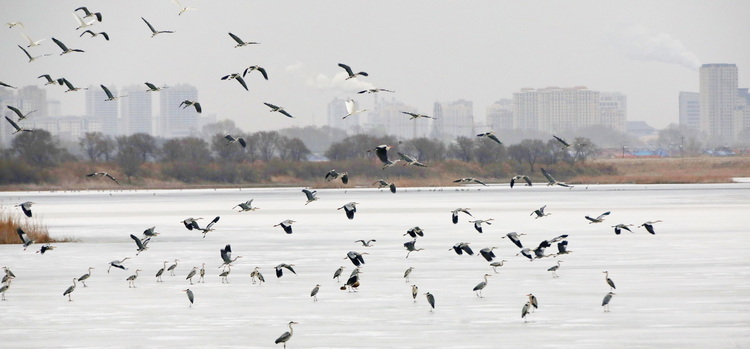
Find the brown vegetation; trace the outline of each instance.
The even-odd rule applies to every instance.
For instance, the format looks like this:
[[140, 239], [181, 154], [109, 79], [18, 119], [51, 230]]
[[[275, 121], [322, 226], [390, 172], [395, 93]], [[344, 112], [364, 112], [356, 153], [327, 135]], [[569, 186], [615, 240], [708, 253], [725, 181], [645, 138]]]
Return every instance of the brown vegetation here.
[[733, 177], [750, 177], [750, 157], [743, 156], [735, 157], [702, 157], [680, 158], [623, 158], [594, 160], [592, 164], [599, 164], [613, 167], [617, 174], [593, 176], [589, 175], [579, 175], [568, 180], [572, 183], [609, 183], [613, 184], [626, 183], [649, 184], [684, 183], [723, 183], [732, 182]]
[[70, 242], [74, 240], [70, 238], [55, 239], [50, 237], [46, 226], [34, 220], [28, 220], [21, 215], [14, 214], [5, 210], [0, 210], [0, 244], [22, 244], [21, 240], [17, 232], [17, 228], [21, 228], [26, 233], [29, 238], [39, 244], [43, 244], [57, 242]]

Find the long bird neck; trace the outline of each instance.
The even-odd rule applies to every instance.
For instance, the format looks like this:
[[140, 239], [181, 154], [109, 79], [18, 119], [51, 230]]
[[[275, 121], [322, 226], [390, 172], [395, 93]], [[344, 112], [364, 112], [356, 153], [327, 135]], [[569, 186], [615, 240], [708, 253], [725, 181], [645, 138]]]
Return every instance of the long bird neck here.
[[293, 328], [291, 322], [288, 326], [290, 330], [289, 332], [291, 337], [292, 334], [293, 336]]

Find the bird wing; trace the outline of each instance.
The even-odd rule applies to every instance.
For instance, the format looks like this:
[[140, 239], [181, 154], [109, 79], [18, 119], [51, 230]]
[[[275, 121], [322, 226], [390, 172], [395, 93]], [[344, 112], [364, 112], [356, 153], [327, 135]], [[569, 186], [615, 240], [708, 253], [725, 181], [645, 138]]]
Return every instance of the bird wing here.
[[247, 144], [244, 138], [242, 137], [238, 137], [240, 138], [237, 138], [238, 143], [240, 143], [240, 145], [244, 148], [246, 148]]
[[268, 80], [268, 76], [266, 70], [264, 68], [260, 67], [259, 67], [255, 70], [258, 70], [263, 76], [265, 80]]
[[279, 110], [278, 111], [278, 112], [290, 118], [294, 118], [293, 116], [283, 109]]
[[83, 10], [84, 12], [87, 16], [91, 15], [91, 12], [86, 8], [88, 7], [82, 6], [77, 8], [73, 11], [76, 11]]
[[338, 66], [342, 68], [346, 71], [349, 76], [353, 76], [354, 75], [352, 69], [348, 65], [341, 63], [339, 63]]
[[215, 223], [219, 221], [220, 217], [221, 216], [216, 216], [206, 227], [205, 229], [207, 230], [211, 229], [211, 228]]
[[108, 42], [109, 40], [109, 35], [105, 32], [100, 32], [99, 34], [103, 36]]
[[53, 37], [54, 38], [51, 38], [53, 42], [55, 42], [64, 52], [69, 50], [65, 44], [64, 44], [60, 41]]
[[487, 186], [486, 185], [486, 184], [479, 180], [475, 179], [473, 179], [473, 181], [479, 184]]
[[104, 91], [108, 98], [109, 99], [113, 99], [114, 97], [111, 92], [106, 86], [102, 85], [99, 86], [104, 90]]
[[83, 35], [88, 33], [89, 34], [93, 37], [97, 35], [96, 34], [90, 30], [87, 30], [83, 32], [78, 36], [80, 37], [84, 36]]
[[145, 82], [145, 85], [151, 90], [158, 90], [158, 88], [153, 84], [149, 82]]
[[289, 270], [293, 273], [296, 274], [296, 272], [292, 267], [291, 265], [285, 264], [284, 263], [284, 267]]
[[26, 233], [19, 227], [18, 229], [17, 227], [17, 233], [24, 244], [26, 244], [30, 242], [30, 241]]
[[24, 118], [24, 116], [22, 112], [18, 109], [10, 105], [8, 105], [7, 108], [11, 110], [18, 115], [19, 119], [19, 120], [23, 118]]
[[548, 172], [543, 168], [541, 168], [541, 170], [543, 174], [548, 180], [551, 183], [553, 183], [557, 181], [552, 177], [550, 173]]
[[649, 224], [643, 224], [643, 227], [646, 228], [647, 231], [652, 234], [655, 235], [655, 232], [653, 228], [653, 225]]
[[311, 191], [307, 189], [303, 189], [302, 191], [306, 196], [308, 201], [311, 201], [315, 199], [314, 192]]
[[241, 85], [246, 91], [249, 91], [246, 83], [242, 77], [238, 75], [235, 78]]
[[382, 162], [386, 164], [390, 162], [388, 158], [387, 151], [387, 147], [383, 146], [382, 147], [378, 147], [375, 149], [376, 155], [381, 161]]
[[225, 263], [230, 263], [231, 261], [231, 247], [228, 243], [223, 250], [222, 248], [220, 251], [220, 255], [222, 259]]
[[145, 248], [142, 242], [139, 238], [132, 234], [130, 234], [131, 240], [132, 238], [135, 242], [138, 248], [138, 250], [142, 250], [145, 249]]
[[193, 104], [193, 105], [198, 113], [202, 113], [202, 108], [200, 104], [201, 103], [196, 102], [194, 103]]
[[18, 46], [27, 56], [31, 61], [33, 58], [28, 52], [27, 50], [22, 47], [23, 46], [18, 45]]
[[152, 32], [152, 33], [156, 34], [158, 32], [155, 29], [145, 18], [141, 17], [142, 19], [147, 25]]
[[352, 99], [347, 99], [345, 102], [345, 106], [348, 114], [346, 115], [348, 116], [354, 113], [356, 110], [357, 102]]
[[5, 116], [5, 118], [11, 125], [13, 127], [18, 131], [22, 130], [21, 129], [14, 121], [9, 118], [10, 117]]
[[610, 214], [612, 212], [608, 211], [604, 213], [603, 213], [596, 218], [598, 220], [600, 220], [604, 218]]
[[452, 222], [455, 224], [459, 223], [458, 222], [458, 210], [454, 210], [453, 212], [452, 210]]
[[270, 108], [275, 110], [278, 109], [279, 109], [279, 107], [273, 104], [269, 103], [263, 102], [263, 104]]
[[395, 183], [390, 183], [389, 186], [389, 188], [392, 193], [396, 193], [396, 187]]
[[112, 180], [119, 185], [120, 183], [111, 175], [107, 173], [104, 173], [104, 177], [105, 176]]
[[565, 147], [569, 147], [571, 145], [568, 143], [563, 139], [557, 136], [553, 135], [553, 139], [554, 138], [564, 145]]
[[237, 36], [230, 32], [228, 33], [231, 38], [239, 44], [242, 45], [246, 43], [243, 41]]
[[341, 178], [343, 184], [348, 184], [348, 174], [346, 173], [342, 175]]
[[487, 137], [496, 142], [499, 144], [503, 144], [502, 143], [494, 134], [491, 134], [487, 135]]
[[473, 255], [474, 253], [470, 246], [467, 245], [469, 244], [462, 244], [460, 247], [462, 251], [463, 251], [470, 255]]
[[416, 159], [406, 154], [399, 152], [396, 153], [405, 161], [411, 163], [416, 163], [417, 161]]
[[532, 183], [529, 177], [525, 175], [523, 177], [522, 175], [522, 180], [523, 178], [525, 182], [530, 186], [532, 186]]

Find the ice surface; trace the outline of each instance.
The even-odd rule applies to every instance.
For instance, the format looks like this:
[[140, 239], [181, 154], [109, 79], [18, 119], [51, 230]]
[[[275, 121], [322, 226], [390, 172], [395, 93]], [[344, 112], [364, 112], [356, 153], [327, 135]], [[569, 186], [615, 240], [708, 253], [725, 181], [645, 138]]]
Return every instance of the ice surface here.
[[[747, 216], [750, 212], [750, 183], [701, 185], [586, 185], [573, 188], [482, 186], [401, 189], [396, 194], [376, 189], [318, 190], [319, 200], [307, 205], [300, 188], [87, 192], [0, 192], [1, 208], [22, 215], [13, 205], [31, 200], [35, 219], [46, 225], [53, 236], [78, 238], [78, 243], [58, 243], [56, 249], [40, 256], [37, 243], [24, 252], [20, 245], [0, 245], [0, 265], [9, 267], [17, 275], [0, 306], [0, 348], [164, 347], [169, 348], [280, 347], [272, 342], [287, 329], [288, 321], [298, 321], [288, 348], [501, 348], [740, 348], [750, 346], [750, 258], [743, 248], [747, 240]], [[520, 238], [528, 248], [561, 234], [568, 234], [570, 254], [531, 261], [516, 255], [520, 250], [502, 236], [511, 231], [526, 233]], [[332, 274], [341, 265], [347, 277], [354, 267], [345, 257], [349, 250], [368, 252], [358, 292], [341, 291]], [[496, 255], [509, 261], [495, 274], [481, 256], [457, 256], [450, 247], [465, 240], [476, 250], [497, 245]], [[219, 282], [220, 249], [230, 242], [234, 256], [243, 255], [233, 266], [227, 285]], [[477, 219], [496, 219], [480, 234], [474, 230], [469, 217], [461, 213], [458, 225], [451, 224], [451, 210], [466, 206]], [[207, 236], [185, 229], [180, 221], [188, 217], [202, 217], [201, 227], [217, 215], [222, 218]], [[160, 233], [138, 257], [130, 236], [153, 226]], [[640, 227], [616, 236], [610, 226], [620, 223], [636, 224], [659, 219], [653, 236]], [[79, 283], [70, 303], [61, 293], [90, 266], [96, 267], [86, 289]], [[403, 243], [411, 239], [402, 234], [417, 225], [426, 233], [407, 260]], [[605, 269], [618, 286], [609, 313], [604, 313], [600, 303], [609, 290], [603, 275]], [[192, 267], [206, 263], [206, 283], [191, 285], [184, 279]], [[154, 275], [166, 259], [170, 263], [180, 258], [175, 277], [165, 274], [163, 283], [157, 283]], [[530, 292], [539, 299], [539, 309], [523, 321], [520, 314]], [[280, 263], [294, 264], [297, 276], [288, 272], [277, 280], [273, 267]], [[353, 200], [359, 203], [354, 219], [349, 221], [339, 207]], [[480, 299], [471, 291], [486, 272], [492, 275]], [[116, 269], [107, 274], [108, 262], [128, 256], [127, 271]], [[249, 199], [261, 210], [238, 213], [230, 208]], [[249, 274], [258, 265], [268, 282], [253, 286]], [[295, 219], [291, 236], [273, 225], [286, 219]], [[602, 224], [589, 224], [584, 215], [596, 216], [606, 211], [612, 212]], [[530, 213], [544, 204], [550, 216], [534, 220]], [[124, 279], [136, 269], [143, 270], [132, 289]], [[436, 309], [432, 313], [422, 293], [430, 291], [436, 298]], [[191, 309], [183, 289], [189, 288], [195, 292], [195, 303]], [[353, 242], [359, 239], [378, 239], [369, 249]], [[556, 279], [546, 269], [563, 260]], [[321, 285], [317, 303], [309, 295], [316, 283]], [[412, 302], [410, 284], [419, 286], [420, 295]], [[409, 284], [401, 276], [409, 266], [414, 267]]]

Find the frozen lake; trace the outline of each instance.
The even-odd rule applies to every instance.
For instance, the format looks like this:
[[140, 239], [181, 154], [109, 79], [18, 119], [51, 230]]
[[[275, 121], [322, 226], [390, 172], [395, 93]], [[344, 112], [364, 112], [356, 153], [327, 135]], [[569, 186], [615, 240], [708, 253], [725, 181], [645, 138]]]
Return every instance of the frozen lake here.
[[[486, 187], [400, 189], [397, 194], [374, 189], [318, 190], [319, 200], [306, 205], [301, 188], [90, 192], [0, 192], [2, 209], [21, 214], [13, 205], [34, 200], [33, 211], [54, 237], [73, 237], [81, 242], [55, 244], [57, 248], [43, 255], [35, 253], [41, 246], [0, 245], [0, 266], [7, 266], [17, 275], [0, 306], [2, 348], [165, 347], [169, 348], [282, 347], [273, 341], [286, 330], [288, 321], [298, 321], [288, 348], [485, 348], [508, 347], [557, 348], [750, 348], [750, 258], [740, 247], [747, 243], [748, 230], [744, 215], [750, 213], [750, 183], [697, 185], [591, 185], [572, 188], [490, 186]], [[543, 240], [568, 233], [570, 254], [533, 260], [516, 255], [520, 249], [502, 237], [510, 231], [523, 232], [523, 246], [534, 248]], [[331, 275], [340, 266], [346, 266], [342, 284], [354, 267], [345, 257], [350, 250], [368, 252], [358, 292], [343, 291]], [[450, 249], [456, 242], [470, 242], [473, 250], [494, 246], [497, 257], [508, 261], [495, 272], [481, 256], [458, 255]], [[228, 284], [221, 284], [219, 250], [227, 243], [240, 258], [233, 265]], [[201, 226], [217, 215], [222, 218], [207, 236], [186, 229], [179, 221], [189, 217], [202, 217]], [[466, 206], [477, 219], [495, 219], [479, 234], [463, 213], [455, 225], [451, 223], [450, 210]], [[153, 226], [160, 233], [138, 257], [130, 236]], [[403, 243], [412, 240], [402, 234], [415, 225], [426, 232], [407, 260]], [[79, 283], [70, 303], [62, 292], [89, 267], [96, 267], [85, 288]], [[206, 263], [206, 283], [191, 285], [184, 279], [192, 267]], [[609, 312], [603, 312], [601, 301], [610, 289], [604, 278], [605, 269], [617, 285]], [[539, 309], [522, 321], [520, 312], [530, 292], [539, 299]], [[163, 283], [156, 283], [155, 271], [179, 258], [176, 276], [165, 274]], [[355, 219], [349, 220], [337, 208], [353, 200], [359, 203]], [[276, 279], [273, 267], [280, 263], [294, 264], [296, 272]], [[250, 198], [260, 211], [238, 213], [231, 207]], [[481, 299], [471, 290], [486, 273], [492, 274]], [[116, 269], [107, 274], [108, 262], [128, 256], [127, 271]], [[267, 282], [259, 286], [252, 283], [249, 274], [258, 265]], [[634, 224], [633, 232], [615, 235], [611, 226], [619, 223]], [[606, 211], [613, 212], [603, 223], [589, 224], [584, 215], [596, 216]], [[297, 220], [290, 235], [273, 225], [287, 219]], [[658, 219], [655, 236], [635, 226]], [[529, 214], [544, 204], [551, 215], [536, 220]], [[423, 292], [435, 294], [437, 308], [431, 313]], [[132, 289], [125, 279], [137, 269], [143, 270]], [[183, 289], [188, 287], [195, 292], [195, 303], [191, 309]], [[357, 239], [377, 239], [372, 248], [353, 243]], [[563, 260], [556, 279], [546, 269]], [[321, 285], [317, 303], [309, 293], [316, 284]], [[416, 303], [411, 298], [411, 283], [420, 287]], [[403, 272], [414, 266], [410, 282], [404, 282]]]

